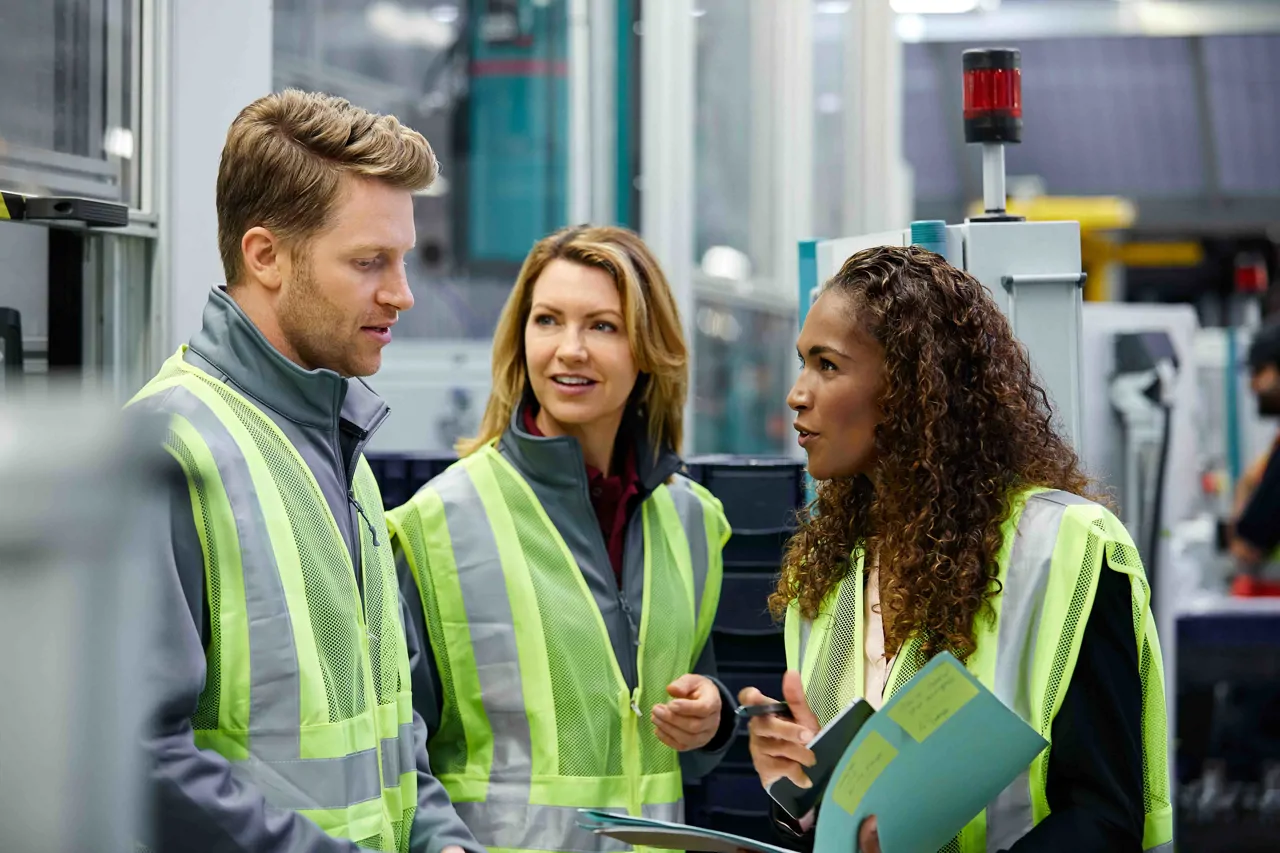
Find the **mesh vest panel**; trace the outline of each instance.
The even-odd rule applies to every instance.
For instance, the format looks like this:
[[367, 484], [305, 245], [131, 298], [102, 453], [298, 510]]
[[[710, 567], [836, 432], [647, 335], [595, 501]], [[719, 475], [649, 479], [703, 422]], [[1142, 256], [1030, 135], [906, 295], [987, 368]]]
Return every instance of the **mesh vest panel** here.
[[[380, 761], [381, 800], [354, 802], [348, 807], [300, 808], [328, 832], [352, 838], [347, 826], [368, 826], [371, 815], [381, 814], [381, 829], [353, 840], [373, 850], [406, 851], [416, 802], [416, 768], [403, 766], [406, 753], [404, 733], [411, 733], [412, 711], [408, 687], [408, 664], [397, 602], [398, 587], [388, 542], [381, 536], [376, 546], [366, 528], [360, 532], [365, 595], [362, 603], [355, 587], [350, 558], [325, 499], [298, 454], [261, 411], [223, 383], [182, 362], [180, 350], [136, 398], [135, 403], [173, 387], [217, 396], [226, 408], [210, 407], [208, 411], [243, 429], [249, 440], [236, 448], [252, 469], [268, 471], [286, 515], [298, 563], [274, 566], [282, 575], [295, 571], [301, 576], [316, 654], [315, 660], [299, 660], [293, 677], [318, 672], [325, 696], [318, 716], [308, 716], [305, 699], [297, 737], [302, 751], [293, 762], [306, 779], [309, 732], [323, 733], [322, 750], [331, 748], [338, 730], [375, 732], [370, 741], [361, 744], [339, 735], [347, 749], [372, 752]], [[244, 739], [243, 729], [224, 730], [226, 716], [220, 709], [227, 666], [245, 667], [254, 651], [248, 648], [227, 651], [221, 614], [231, 612], [241, 624], [245, 590], [233, 590], [232, 611], [223, 610], [225, 590], [218, 567], [222, 554], [237, 554], [243, 543], [234, 535], [218, 534], [218, 514], [238, 511], [211, 501], [205, 479], [217, 473], [202, 466], [180, 433], [193, 434], [173, 426], [165, 442], [187, 473], [197, 527], [204, 551], [211, 634], [206, 683], [192, 719], [198, 742], [217, 744]], [[377, 509], [373, 523], [383, 525], [377, 486], [366, 463], [360, 459], [352, 494], [365, 506]], [[239, 492], [236, 500], [257, 501], [256, 494]], [[245, 565], [245, 571], [271, 571], [273, 567]], [[278, 557], [289, 551], [263, 544]], [[221, 452], [216, 441], [203, 454]], [[350, 825], [344, 815], [363, 816]], [[317, 766], [317, 776], [333, 768]], [[238, 697], [237, 704], [248, 705], [247, 697]], [[305, 781], [298, 790], [305, 799]], [[383, 778], [389, 768], [395, 778]], [[231, 755], [234, 767], [241, 756]]]
[[[567, 801], [600, 782], [599, 791], [613, 791], [604, 801], [581, 804], [643, 811], [680, 800], [678, 754], [652, 735], [648, 715], [653, 703], [668, 701], [665, 686], [690, 670], [698, 633], [689, 543], [672, 508], [658, 512], [653, 495], [644, 505], [645, 597], [640, 627], [638, 716], [628, 707], [627, 694], [599, 610], [570, 552], [518, 472], [490, 448], [450, 468], [404, 506], [390, 513], [391, 525], [417, 582], [444, 694], [442, 722], [429, 743], [434, 767], [442, 755], [449, 768], [472, 773], [483, 764], [482, 745], [504, 738], [502, 708], [495, 705], [484, 714], [458, 713], [459, 685], [481, 683], [474, 669], [512, 666], [512, 660], [494, 660], [494, 642], [467, 644], [462, 660], [449, 658], [450, 638], [431, 624], [465, 623], [468, 613], [440, 612], [446, 598], [462, 609], [462, 601], [439, 594], [442, 587], [485, 598], [528, 586], [534, 601], [509, 600], [510, 613], [525, 612], [523, 624], [540, 626], [540, 637], [519, 639], [519, 670], [525, 697], [547, 689], [555, 720], [554, 730], [531, 724], [523, 736], [537, 740], [540, 731], [555, 739], [556, 765], [549, 769], [566, 783], [558, 804], [554, 779], [540, 776], [534, 788], [554, 800], [544, 804], [533, 792], [531, 805], [508, 804], [503, 798], [521, 790], [508, 768], [491, 767], [494, 783], [487, 792], [441, 773], [447, 788], [465, 792], [461, 813], [483, 844], [516, 849], [560, 850], [576, 821]], [[710, 528], [717, 538], [701, 551], [718, 553], [728, 529], [714, 498], [704, 503], [715, 518], [697, 517], [701, 542]], [[712, 607], [718, 599], [720, 573], [700, 565], [698, 576], [709, 586]], [[501, 557], [496, 543], [516, 544], [516, 556]], [[545, 647], [545, 658], [528, 657], [529, 648]], [[476, 524], [488, 524], [492, 534], [476, 535]], [[533, 756], [545, 753], [535, 741], [528, 749]], [[522, 821], [529, 830], [511, 829]], [[512, 571], [525, 578], [513, 582]]]
[[[1030, 667], [1045, 673], [1046, 691], [1029, 722], [1049, 739], [1053, 716], [1068, 685], [1079, 638], [1088, 616], [1087, 608], [1105, 558], [1113, 570], [1127, 570], [1131, 578], [1135, 640], [1138, 644], [1143, 706], [1144, 807], [1148, 816], [1148, 850], [1170, 840], [1162, 830], [1151, 831], [1152, 822], [1161, 826], [1170, 814], [1164, 681], [1158, 643], [1148, 607], [1149, 595], [1140, 559], [1122, 525], [1099, 506], [1082, 501], [1083, 505], [1064, 508], [1063, 513], [1088, 513], [1091, 517], [1087, 524], [1065, 525], [1059, 536], [1079, 536], [1082, 529], [1086, 531], [1079, 565], [1059, 565], [1055, 556], [1053, 572], [1070, 572], [1073, 579], [1067, 600], [1055, 603], [1054, 612], [1062, 611], [1062, 619], [1055, 626], [1057, 642], [1039, 650]], [[861, 586], [865, 578], [858, 560], [857, 569], [836, 587], [822, 611], [831, 618], [820, 630], [815, 627], [808, 643], [801, 642], [800, 618], [794, 605], [788, 611], [788, 665], [806, 673], [805, 687], [819, 721], [824, 723], [863, 692], [861, 635]], [[900, 689], [928, 662], [915, 638], [903, 646], [888, 677], [886, 698]], [[1034, 765], [1030, 780], [1033, 801], [1046, 804], [1047, 754]], [[989, 625], [978, 644], [997, 642], [997, 626]], [[958, 837], [942, 849], [961, 853], [968, 848]], [[1021, 656], [1023, 649], [1000, 649], [997, 654]], [[966, 831], [963, 839], [978, 841], [977, 834]]]

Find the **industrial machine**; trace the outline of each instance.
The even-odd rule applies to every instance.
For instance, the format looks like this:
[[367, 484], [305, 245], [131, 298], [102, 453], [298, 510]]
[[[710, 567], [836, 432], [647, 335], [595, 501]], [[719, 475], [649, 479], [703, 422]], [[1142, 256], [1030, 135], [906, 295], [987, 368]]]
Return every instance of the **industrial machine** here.
[[1078, 449], [1082, 444], [1080, 388], [1082, 287], [1086, 276], [1082, 273], [1080, 225], [1075, 221], [1029, 222], [1006, 211], [1004, 146], [1021, 141], [1022, 119], [1020, 52], [1014, 49], [989, 49], [964, 52], [964, 117], [966, 142], [983, 146], [984, 212], [956, 225], [937, 221], [917, 222], [901, 230], [800, 244], [800, 324], [821, 287], [853, 253], [873, 246], [919, 244], [946, 257], [952, 265], [965, 270], [987, 286], [1028, 349], [1031, 361], [1054, 405], [1065, 434]]
[[[918, 244], [938, 253], [982, 282], [1005, 312], [1053, 403], [1061, 428], [1086, 464], [1120, 499], [1120, 514], [1141, 549], [1153, 585], [1153, 608], [1164, 651], [1180, 850], [1272, 850], [1280, 818], [1280, 730], [1275, 726], [1280, 668], [1280, 610], [1269, 602], [1230, 599], [1211, 545], [1195, 550], [1190, 532], [1206, 509], [1202, 474], [1228, 466], [1233, 476], [1240, 468], [1242, 374], [1238, 369], [1236, 330], [1201, 330], [1193, 306], [1083, 303], [1082, 225], [1075, 221], [1027, 221], [1008, 208], [1004, 188], [1003, 144], [1018, 143], [1022, 126], [1019, 51], [996, 49], [964, 52], [964, 109], [966, 141], [983, 146], [983, 208], [960, 225], [928, 220], [894, 231], [800, 244], [800, 322], [823, 285], [853, 253], [873, 246]], [[1196, 262], [1199, 253], [1187, 243], [1093, 251], [1095, 269], [1133, 254], [1144, 265]], [[1205, 459], [1205, 409], [1227, 413], [1212, 444], [1221, 451]], [[1064, 207], [1037, 206], [1036, 215]]]
[[465, 113], [466, 144], [460, 148], [470, 155], [458, 164], [467, 202], [465, 216], [456, 216], [457, 229], [466, 228], [465, 238], [457, 241], [473, 269], [510, 273], [517, 269], [529, 247], [538, 239], [565, 223], [569, 95], [567, 76], [566, 2], [535, 3], [528, 0], [482, 0], [470, 4], [468, 55], [468, 93], [459, 108]]
[[1124, 466], [1121, 490], [1122, 519], [1144, 555], [1149, 580], [1153, 583], [1157, 569], [1157, 547], [1162, 523], [1160, 502], [1169, 447], [1171, 411], [1174, 404], [1179, 362], [1169, 335], [1162, 331], [1117, 334], [1114, 339], [1114, 372], [1109, 384], [1111, 403], [1122, 425], [1124, 440]]

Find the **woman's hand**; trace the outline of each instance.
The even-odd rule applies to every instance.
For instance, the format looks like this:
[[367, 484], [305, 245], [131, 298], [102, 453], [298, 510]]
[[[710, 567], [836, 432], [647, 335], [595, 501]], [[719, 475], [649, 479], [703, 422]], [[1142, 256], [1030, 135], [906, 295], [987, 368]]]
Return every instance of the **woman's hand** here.
[[702, 748], [712, 740], [719, 728], [722, 708], [721, 694], [716, 684], [707, 677], [694, 674], [686, 674], [668, 686], [667, 691], [673, 701], [654, 706], [651, 713], [656, 735], [660, 741], [678, 751], [688, 751]]
[[860, 826], [858, 834], [858, 853], [881, 853], [876, 817], [873, 815], [863, 820]]
[[[812, 785], [804, 769], [813, 765], [817, 759], [807, 745], [821, 728], [815, 716], [807, 705], [799, 673], [789, 669], [783, 677], [783, 692], [790, 709], [792, 719], [769, 715], [752, 718], [749, 723], [750, 751], [755, 769], [766, 788], [779, 778], [785, 777], [801, 788], [809, 789]], [[772, 703], [778, 700], [764, 696], [757, 688], [749, 687], [742, 690], [738, 696], [740, 704], [751, 705]]]

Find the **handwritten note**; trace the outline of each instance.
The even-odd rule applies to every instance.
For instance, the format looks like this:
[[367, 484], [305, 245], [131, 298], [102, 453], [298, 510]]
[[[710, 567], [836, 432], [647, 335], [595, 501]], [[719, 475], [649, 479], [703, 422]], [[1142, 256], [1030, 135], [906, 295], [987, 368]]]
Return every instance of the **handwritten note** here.
[[979, 690], [957, 669], [951, 666], [939, 666], [925, 676], [889, 710], [889, 717], [918, 742], [923, 742], [965, 705], [979, 694]]
[[854, 814], [871, 786], [883, 771], [899, 753], [879, 732], [871, 731], [857, 748], [837, 782], [831, 798], [849, 814]]

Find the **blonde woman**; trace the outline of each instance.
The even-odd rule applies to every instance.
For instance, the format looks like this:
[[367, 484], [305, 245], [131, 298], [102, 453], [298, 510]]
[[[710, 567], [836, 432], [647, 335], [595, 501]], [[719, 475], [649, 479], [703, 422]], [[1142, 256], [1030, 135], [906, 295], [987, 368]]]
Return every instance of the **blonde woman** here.
[[544, 238], [529, 253], [494, 333], [493, 390], [477, 438], [459, 443], [463, 458], [388, 517], [406, 598], [416, 603], [409, 627], [431, 651], [414, 668], [414, 703], [429, 725], [432, 766], [465, 823], [484, 846], [509, 850], [582, 851], [616, 849], [616, 843], [577, 828], [578, 807], [612, 808], [672, 820], [682, 819], [682, 773], [700, 777], [719, 762], [734, 730], [731, 698], [717, 680], [709, 635], [720, 595], [722, 547], [731, 533], [718, 500], [679, 473], [683, 407], [688, 387], [687, 351], [674, 298], [651, 252], [635, 233], [616, 227], [575, 227]]

